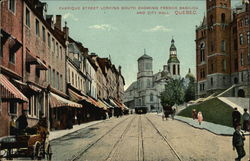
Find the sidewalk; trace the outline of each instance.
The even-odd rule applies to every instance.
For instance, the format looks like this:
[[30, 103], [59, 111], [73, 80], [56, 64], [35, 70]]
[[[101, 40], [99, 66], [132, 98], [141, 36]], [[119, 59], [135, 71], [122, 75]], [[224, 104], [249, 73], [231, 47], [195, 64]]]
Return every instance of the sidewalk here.
[[[72, 129], [68, 129], [60, 130], [50, 131], [49, 140], [51, 141], [59, 138], [74, 132], [87, 127], [100, 123], [106, 120], [99, 120], [97, 121], [93, 121], [85, 123], [83, 123], [79, 125], [74, 125]], [[107, 120], [109, 120], [108, 118]]]
[[[191, 118], [179, 116], [175, 116], [175, 120], [176, 120], [186, 123], [191, 126], [195, 128], [204, 129], [217, 135], [232, 136], [235, 130], [234, 129], [234, 128], [221, 125], [212, 123], [210, 122], [203, 121], [200, 126], [199, 124], [197, 120], [198, 119], [194, 120]], [[247, 135], [250, 135], [250, 133], [249, 132], [247, 132], [243, 134]], [[162, 114], [158, 114], [158, 115], [162, 116]], [[171, 119], [170, 117], [169, 119]]]

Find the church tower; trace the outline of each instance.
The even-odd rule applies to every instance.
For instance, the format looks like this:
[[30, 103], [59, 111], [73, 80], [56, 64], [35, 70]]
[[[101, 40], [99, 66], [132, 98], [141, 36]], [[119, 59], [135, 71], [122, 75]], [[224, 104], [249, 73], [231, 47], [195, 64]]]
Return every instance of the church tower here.
[[215, 92], [219, 92], [227, 88], [228, 88], [228, 82], [230, 82], [230, 71], [229, 67], [230, 63], [230, 33], [231, 11], [231, 0], [206, 0], [207, 35], [207, 49], [208, 47], [207, 54], [207, 86], [208, 92], [207, 90], [208, 95]]
[[175, 43], [174, 39], [172, 37], [170, 49], [170, 53], [168, 61], [168, 67], [169, 73], [170, 73], [172, 78], [176, 79], [180, 78], [180, 62], [177, 57], [177, 50], [174, 43]]

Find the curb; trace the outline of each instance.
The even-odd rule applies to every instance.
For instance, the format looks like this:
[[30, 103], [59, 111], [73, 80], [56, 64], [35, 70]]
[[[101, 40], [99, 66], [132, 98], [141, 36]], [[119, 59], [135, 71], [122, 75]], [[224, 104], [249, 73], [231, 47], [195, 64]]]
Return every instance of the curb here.
[[61, 138], [71, 134], [75, 132], [79, 131], [85, 128], [90, 127], [94, 125], [96, 125], [105, 121], [110, 120], [108, 119], [104, 120], [103, 120], [92, 124], [84, 127], [76, 130], [68, 133], [64, 135], [60, 136], [56, 138], [50, 139], [50, 141], [54, 141]]

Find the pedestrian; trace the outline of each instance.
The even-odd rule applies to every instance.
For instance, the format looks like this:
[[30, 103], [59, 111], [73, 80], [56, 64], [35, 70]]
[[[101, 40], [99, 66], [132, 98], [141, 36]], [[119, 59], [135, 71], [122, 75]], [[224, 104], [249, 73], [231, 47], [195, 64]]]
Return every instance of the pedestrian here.
[[247, 110], [247, 108], [245, 108], [244, 111], [244, 113], [242, 117], [243, 121], [243, 130], [245, 130], [245, 132], [248, 131], [250, 131], [250, 116]]
[[203, 120], [202, 112], [199, 111], [197, 116], [199, 124], [200, 126], [201, 124], [201, 123]]
[[192, 112], [192, 117], [194, 121], [197, 117], [196, 109], [193, 109]]
[[236, 129], [236, 125], [240, 123], [241, 118], [241, 114], [240, 113], [235, 106], [233, 113], [232, 111], [232, 120], [234, 129]]
[[16, 135], [17, 134], [16, 121], [16, 116], [12, 115], [11, 117], [10, 126], [10, 135]]
[[174, 106], [173, 105], [171, 115], [173, 121], [174, 119], [174, 118], [176, 111], [176, 107]]
[[22, 114], [20, 115], [16, 121], [16, 126], [18, 130], [19, 134], [23, 134], [25, 129], [26, 129], [28, 125], [27, 116], [27, 111], [26, 110], [22, 110]]
[[233, 150], [235, 150], [236, 149], [238, 156], [239, 157], [235, 158], [235, 161], [240, 161], [245, 155], [246, 154], [244, 148], [244, 143], [245, 137], [243, 133], [241, 131], [241, 124], [239, 123], [235, 125], [236, 128], [234, 133], [233, 136], [232, 142], [233, 146]]

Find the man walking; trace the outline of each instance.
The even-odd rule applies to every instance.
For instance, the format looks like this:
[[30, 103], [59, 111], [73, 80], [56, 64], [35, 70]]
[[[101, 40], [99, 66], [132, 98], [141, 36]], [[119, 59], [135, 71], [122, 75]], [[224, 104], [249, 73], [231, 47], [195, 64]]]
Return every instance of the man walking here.
[[234, 111], [232, 113], [232, 117], [233, 125], [234, 129], [236, 129], [236, 125], [240, 123], [241, 118], [241, 114], [240, 113], [237, 109], [238, 108], [234, 108]]
[[235, 150], [236, 149], [238, 156], [239, 157], [235, 158], [235, 161], [240, 161], [245, 155], [246, 154], [244, 148], [244, 143], [245, 137], [243, 133], [241, 133], [241, 124], [239, 123], [235, 125], [237, 126], [236, 127], [235, 132], [234, 132], [232, 141], [233, 145], [233, 150]]

